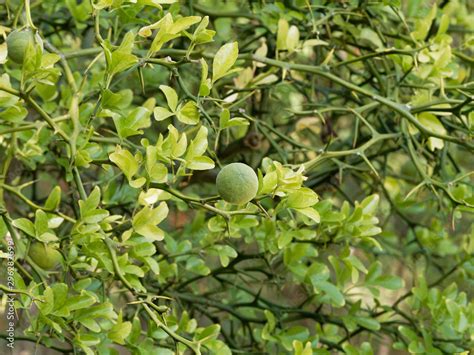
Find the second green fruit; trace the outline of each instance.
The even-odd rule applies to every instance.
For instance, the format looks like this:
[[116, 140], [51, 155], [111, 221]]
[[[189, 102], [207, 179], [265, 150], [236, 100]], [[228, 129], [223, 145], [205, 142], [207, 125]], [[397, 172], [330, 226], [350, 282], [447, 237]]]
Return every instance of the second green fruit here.
[[63, 259], [62, 255], [58, 250], [53, 247], [40, 242], [33, 242], [30, 246], [29, 251], [29, 255], [34, 262], [40, 267], [45, 270], [52, 270], [56, 268], [60, 264]]
[[10, 33], [6, 39], [8, 54], [9, 59], [19, 64], [22, 64], [30, 46], [34, 46], [35, 42], [34, 39], [34, 35], [31, 30], [28, 29], [20, 31], [16, 30]]

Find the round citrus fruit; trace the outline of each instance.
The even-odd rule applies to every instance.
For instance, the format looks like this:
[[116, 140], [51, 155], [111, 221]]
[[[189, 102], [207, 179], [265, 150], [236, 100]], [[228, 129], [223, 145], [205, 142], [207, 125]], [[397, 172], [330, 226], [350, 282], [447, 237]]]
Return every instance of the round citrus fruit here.
[[34, 262], [43, 269], [48, 270], [52, 270], [56, 268], [61, 262], [63, 258], [61, 254], [58, 250], [53, 247], [40, 242], [33, 242], [30, 246], [29, 251], [29, 255]]
[[27, 29], [27, 30], [18, 31], [16, 30], [12, 32], [8, 35], [6, 40], [9, 59], [21, 65], [23, 62], [29, 46], [34, 46], [34, 36], [31, 30]]
[[233, 163], [224, 167], [218, 174], [216, 182], [219, 195], [227, 202], [234, 204], [244, 204], [255, 198], [258, 188], [258, 177], [251, 167], [242, 163]]

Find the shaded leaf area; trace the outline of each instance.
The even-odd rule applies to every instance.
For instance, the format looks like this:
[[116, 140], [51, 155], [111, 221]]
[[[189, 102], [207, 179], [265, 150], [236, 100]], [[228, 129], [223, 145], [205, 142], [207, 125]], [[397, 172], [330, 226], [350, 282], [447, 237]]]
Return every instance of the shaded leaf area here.
[[[15, 295], [17, 343], [73, 354], [334, 354], [467, 354], [473, 347], [474, 320], [473, 137], [473, 5], [467, 1], [250, 1], [97, 0], [91, 1], [7, 1], [0, 9], [0, 221], [1, 293]], [[218, 194], [214, 181], [221, 168], [236, 161], [247, 164], [258, 174], [258, 195], [244, 205], [227, 204]], [[20, 44], [7, 35], [14, 31], [29, 31]], [[0, 330], [1, 347], [8, 345], [8, 335]]]

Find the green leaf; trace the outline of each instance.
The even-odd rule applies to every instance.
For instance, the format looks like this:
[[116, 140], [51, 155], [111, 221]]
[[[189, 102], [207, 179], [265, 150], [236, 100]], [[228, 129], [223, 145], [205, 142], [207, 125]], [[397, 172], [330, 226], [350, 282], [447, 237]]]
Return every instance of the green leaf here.
[[385, 275], [377, 278], [374, 282], [370, 283], [370, 285], [379, 286], [388, 289], [392, 290], [396, 290], [401, 288], [405, 285], [404, 284], [403, 280], [396, 276]]
[[167, 102], [168, 105], [172, 112], [174, 113], [176, 110], [178, 102], [178, 97], [176, 91], [172, 88], [168, 86], [164, 85], [160, 85], [160, 89], [164, 94], [166, 98]]
[[286, 47], [289, 52], [294, 51], [297, 47], [299, 43], [300, 34], [297, 26], [292, 25], [289, 29], [286, 36]]
[[199, 95], [204, 97], [209, 95], [212, 87], [212, 83], [211, 82], [208, 78], [208, 65], [204, 58], [200, 58], [201, 68], [201, 78], [199, 90]]
[[377, 261], [373, 263], [372, 264], [369, 269], [365, 279], [366, 283], [370, 283], [375, 281], [377, 278], [381, 276], [382, 272], [382, 264], [378, 261]]
[[45, 316], [51, 313], [54, 309], [54, 290], [50, 287], [46, 287], [43, 294], [43, 300], [44, 302], [39, 303], [38, 305], [39, 311], [40, 309], [41, 314]]
[[217, 337], [219, 335], [220, 329], [220, 325], [216, 324], [214, 324], [204, 328], [198, 328], [194, 337], [194, 340], [198, 342], [206, 344], [206, 342]]
[[293, 342], [295, 340], [303, 341], [309, 338], [309, 331], [307, 327], [303, 326], [296, 326], [292, 326], [286, 329], [282, 333], [278, 334], [277, 338], [281, 341], [282, 345], [287, 351], [291, 351]]
[[187, 151], [185, 158], [185, 159], [189, 159], [196, 156], [200, 156], [204, 154], [205, 153], [208, 146], [208, 139], [207, 141], [208, 134], [208, 130], [205, 126], [201, 126], [199, 130], [194, 138], [189, 145]]
[[299, 213], [300, 213], [309, 218], [316, 223], [320, 223], [320, 216], [317, 210], [311, 207], [307, 207], [309, 208], [302, 208], [294, 209]]
[[125, 344], [125, 340], [130, 333], [131, 331], [131, 326], [132, 328], [131, 322], [126, 321], [128, 322], [119, 323], [115, 324], [109, 332], [108, 335], [109, 339], [119, 344]]
[[195, 157], [188, 161], [186, 165], [187, 168], [193, 170], [208, 170], [212, 169], [216, 166], [215, 165], [214, 161], [210, 158], [205, 156], [198, 156], [200, 157]]
[[414, 332], [411, 328], [404, 326], [399, 326], [398, 329], [399, 332], [407, 339], [411, 342], [414, 341], [418, 340], [418, 337], [415, 331]]
[[27, 116], [28, 112], [19, 102], [15, 105], [10, 107], [0, 112], [0, 120], [4, 120], [5, 121], [14, 123], [23, 121], [26, 116]]
[[344, 296], [341, 292], [336, 286], [329, 282], [325, 281], [318, 281], [315, 287], [317, 289], [324, 292], [329, 302], [335, 307], [343, 307], [345, 304], [345, 300]]
[[118, 166], [121, 171], [122, 171], [129, 181], [131, 181], [134, 175], [138, 172], [139, 166], [137, 161], [133, 155], [126, 149], [124, 149], [117, 145], [114, 152], [109, 155], [109, 159]]
[[385, 288], [395, 290], [402, 288], [404, 284], [402, 279], [396, 276], [386, 275], [382, 275], [382, 264], [378, 261], [372, 264], [367, 273], [365, 281], [365, 286], [376, 286]]
[[204, 16], [200, 23], [196, 28], [192, 36], [188, 36], [191, 40], [197, 44], [201, 44], [209, 42], [211, 42], [216, 32], [212, 30], [207, 29], [207, 27], [209, 23], [209, 16]]
[[408, 351], [412, 354], [422, 354], [426, 353], [425, 348], [421, 342], [422, 341], [414, 341], [410, 343], [408, 347]]
[[121, 44], [115, 51], [111, 52], [106, 49], [105, 52], [108, 66], [108, 70], [110, 77], [129, 68], [138, 62], [138, 58], [132, 54], [132, 50], [134, 45], [134, 41], [135, 35], [131, 30], [125, 35]]
[[113, 309], [113, 305], [109, 302], [105, 302], [94, 306], [76, 311], [75, 316], [75, 320], [82, 322], [86, 320], [96, 319], [100, 318], [109, 319], [109, 320], [113, 319], [117, 316]]
[[128, 264], [122, 267], [122, 271], [126, 274], [131, 274], [140, 277], [144, 277], [144, 272], [139, 266], [130, 264]]
[[317, 194], [313, 190], [303, 187], [298, 190], [289, 194], [287, 200], [287, 204], [289, 208], [303, 209], [315, 205], [319, 199]]
[[129, 182], [130, 186], [134, 188], [139, 188], [143, 186], [146, 182], [146, 178], [145, 177], [142, 177], [138, 178]]
[[58, 310], [64, 306], [67, 301], [68, 297], [68, 287], [66, 284], [62, 283], [57, 283], [51, 286], [54, 296], [54, 310]]
[[178, 130], [174, 126], [168, 125], [169, 134], [162, 147], [166, 147], [169, 149], [171, 157], [176, 158], [181, 157], [185, 153], [187, 146], [187, 138], [186, 134], [180, 134]]
[[221, 47], [217, 52], [214, 57], [213, 64], [213, 70], [212, 83], [214, 83], [219, 79], [225, 76], [236, 62], [238, 55], [238, 43], [233, 41], [232, 43], [228, 43]]
[[230, 349], [223, 341], [216, 339], [205, 342], [206, 343], [206, 347], [210, 352], [210, 354], [221, 355], [232, 355], [232, 351]]
[[157, 208], [153, 208], [146, 206], [136, 214], [133, 218], [132, 224], [135, 231], [146, 238], [150, 241], [158, 241], [164, 239], [164, 232], [156, 226], [167, 217], [168, 213], [168, 207], [165, 202], [161, 202]]
[[169, 23], [172, 23], [172, 15], [168, 13], [165, 16], [157, 22], [147, 26], [142, 27], [137, 34], [142, 37], [150, 37], [152, 34], [154, 29], [157, 29], [163, 26], [169, 27]]
[[329, 44], [328, 42], [318, 39], [310, 39], [303, 42], [303, 47], [323, 46], [328, 46]]
[[35, 226], [36, 236], [39, 237], [45, 233], [49, 232], [48, 223], [48, 218], [45, 212], [41, 210], [37, 209], [35, 215]]
[[98, 333], [102, 330], [101, 329], [99, 325], [94, 319], [90, 318], [85, 318], [78, 320], [83, 326], [92, 331]]
[[370, 343], [366, 342], [363, 342], [360, 347], [360, 354], [363, 355], [374, 355], [373, 350]]
[[156, 107], [153, 112], [154, 112], [154, 118], [158, 121], [162, 121], [172, 116], [174, 116], [174, 114], [175, 113], [171, 112], [165, 108], [161, 107]]
[[[432, 114], [427, 112], [423, 112], [417, 116], [418, 120], [423, 126], [429, 130], [437, 133], [442, 135], [446, 134], [446, 130], [442, 124], [436, 116]], [[428, 145], [430, 150], [441, 149], [444, 147], [444, 141], [441, 139], [433, 137], [428, 138]]]
[[48, 210], [53, 211], [57, 209], [61, 201], [61, 190], [60, 186], [57, 186], [53, 188], [53, 189], [50, 193], [45, 203], [44, 208]]
[[364, 273], [367, 273], [368, 271], [362, 262], [354, 255], [349, 255], [345, 260], [349, 261], [351, 264], [353, 266], [358, 270]]
[[317, 287], [318, 283], [322, 281], [327, 281], [325, 280], [329, 279], [330, 274], [329, 269], [325, 264], [317, 262], [313, 262], [309, 268], [307, 270], [306, 277], [309, 278], [310, 282], [312, 283], [314, 287]]
[[207, 135], [208, 131], [206, 127], [202, 126], [201, 127], [196, 135], [189, 146], [188, 150], [191, 151], [193, 156], [197, 156], [202, 155], [206, 152], [207, 146]]
[[437, 5], [438, 4], [434, 3], [431, 8], [429, 14], [425, 16], [421, 19], [416, 21], [415, 30], [416, 31], [411, 32], [411, 36], [416, 40], [424, 40], [426, 37], [431, 26], [432, 21], [435, 19], [437, 10]]
[[121, 110], [129, 107], [132, 102], [133, 96], [133, 91], [129, 89], [125, 89], [115, 93], [107, 89], [102, 91], [102, 96], [101, 105], [103, 109]]
[[146, 169], [150, 178], [150, 181], [157, 182], [157, 183], [166, 182], [167, 178], [168, 172], [167, 166], [161, 163], [158, 163], [158, 151], [157, 147], [151, 145], [146, 147]]
[[128, 321], [123, 322], [122, 317], [122, 311], [120, 311], [116, 324], [115, 323], [107, 334], [108, 338], [117, 343], [123, 345], [125, 344], [125, 340], [129, 335], [131, 333], [132, 327], [132, 323]]
[[218, 255], [222, 266], [224, 267], [228, 266], [229, 263], [231, 258], [234, 258], [238, 256], [237, 252], [231, 247], [227, 245], [214, 245], [216, 246], [212, 246], [209, 250], [209, 254], [212, 255]]
[[362, 209], [363, 214], [369, 215], [373, 215], [376, 212], [380, 198], [378, 194], [374, 194], [364, 199], [360, 204], [360, 206]]
[[454, 322], [454, 326], [457, 332], [462, 333], [470, 326], [470, 323], [468, 319], [462, 309], [461, 306], [454, 301], [450, 299], [446, 299], [446, 307]]
[[447, 32], [448, 29], [450, 24], [450, 15], [445, 13], [445, 14], [442, 15], [438, 29], [437, 33], [437, 37]]
[[187, 259], [186, 264], [186, 269], [190, 271], [199, 275], [205, 276], [210, 274], [211, 270], [207, 267], [205, 263], [201, 258], [192, 256]]
[[280, 18], [278, 22], [277, 37], [277, 42], [276, 44], [277, 50], [286, 50], [287, 48], [287, 37], [289, 29], [289, 25], [287, 21], [285, 19], [281, 18]]
[[71, 14], [78, 23], [84, 22], [89, 18], [91, 10], [91, 3], [79, 3], [75, 1], [71, 0], [66, 0], [65, 3]]
[[248, 120], [242, 117], [237, 117], [230, 119], [230, 114], [229, 110], [225, 109], [221, 112], [219, 123], [220, 128], [222, 129], [239, 126], [245, 126], [249, 125], [249, 124]]
[[368, 27], [364, 27], [360, 33], [359, 37], [362, 39], [366, 40], [376, 48], [379, 49], [383, 49], [384, 46], [380, 38], [376, 32], [370, 28]]
[[356, 317], [356, 322], [361, 326], [370, 330], [376, 331], [380, 330], [381, 326], [379, 322], [376, 320], [371, 318], [363, 317]]
[[125, 138], [136, 135], [143, 134], [142, 128], [146, 128], [150, 127], [151, 123], [150, 117], [151, 115], [151, 111], [144, 107], [137, 107], [125, 116], [119, 116], [113, 117], [114, 122], [118, 133], [121, 138]]
[[109, 211], [97, 208], [100, 202], [101, 196], [100, 188], [97, 185], [92, 191], [88, 198], [85, 201], [81, 200], [79, 202], [80, 211], [81, 215], [81, 219], [86, 223], [92, 224], [99, 223], [109, 215]]
[[69, 297], [64, 306], [66, 308], [70, 311], [73, 311], [90, 307], [91, 306], [98, 301], [95, 296], [94, 298], [93, 294], [85, 290], [81, 290], [81, 291], [80, 295]]
[[173, 33], [179, 33], [187, 29], [193, 25], [201, 21], [201, 17], [197, 16], [188, 16], [186, 17], [182, 17], [177, 19], [171, 27], [170, 30]]
[[148, 242], [144, 242], [133, 246], [132, 253], [134, 255], [139, 257], [150, 256], [154, 255], [156, 252], [156, 248], [153, 243]]
[[160, 50], [165, 43], [175, 38], [180, 37], [182, 32], [201, 20], [201, 17], [195, 16], [181, 17], [174, 22], [171, 13], [167, 13], [162, 19], [155, 23], [141, 28], [138, 34], [143, 37], [148, 37], [152, 35], [152, 30], [159, 29], [154, 39], [148, 52], [148, 57], [153, 56], [156, 52]]
[[[6, 108], [10, 107], [14, 105], [18, 102], [19, 98], [16, 96], [5, 91], [1, 90], [0, 91], [0, 107], [2, 108]], [[0, 85], [1, 85], [9, 89], [12, 89], [9, 75], [5, 73], [3, 73], [0, 77]]]
[[293, 346], [294, 351], [294, 355], [313, 355], [312, 346], [310, 341], [306, 342], [304, 347], [303, 349], [303, 344], [301, 341], [297, 340], [293, 340], [292, 346]]
[[201, 155], [206, 152], [208, 144], [207, 138], [208, 132], [207, 127], [201, 126], [198, 132], [195, 137], [191, 142], [188, 147], [185, 157], [186, 163], [186, 168], [193, 170], [208, 170], [214, 168], [215, 165], [213, 160], [208, 157]]
[[42, 242], [47, 243], [58, 241], [58, 237], [54, 234], [50, 232], [46, 232], [39, 235], [36, 238], [36, 239]]
[[196, 103], [193, 101], [189, 101], [182, 105], [181, 105], [176, 113], [176, 116], [180, 122], [191, 125], [195, 125], [195, 124], [199, 123], [199, 112]]
[[152, 273], [156, 274], [156, 275], [160, 274], [160, 268], [158, 262], [152, 257], [145, 257], [143, 260], [150, 269]]
[[13, 225], [24, 232], [28, 235], [34, 237], [36, 236], [35, 227], [35, 225], [29, 220], [25, 218], [19, 218], [14, 220], [13, 221]]

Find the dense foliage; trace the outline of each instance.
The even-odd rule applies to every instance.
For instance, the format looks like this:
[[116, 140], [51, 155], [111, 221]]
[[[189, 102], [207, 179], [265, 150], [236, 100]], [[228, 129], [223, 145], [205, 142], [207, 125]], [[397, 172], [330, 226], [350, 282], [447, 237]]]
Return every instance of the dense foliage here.
[[[474, 284], [473, 171], [474, 89], [473, 72], [474, 16], [468, 0], [422, 1], [232, 0], [91, 0], [0, 1], [0, 220], [3, 308], [9, 292], [15, 298], [15, 348], [27, 342], [63, 353], [116, 354], [121, 350], [135, 354], [309, 354], [468, 353], [474, 346]], [[247, 191], [231, 200], [240, 185], [227, 174], [219, 197], [215, 177], [224, 166], [238, 162], [251, 166], [258, 175], [258, 192]], [[10, 336], [1, 329], [2, 354]], [[14, 259], [14, 276], [9, 278], [7, 263]]]

